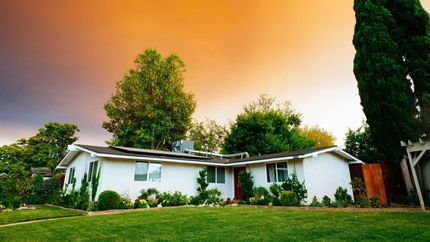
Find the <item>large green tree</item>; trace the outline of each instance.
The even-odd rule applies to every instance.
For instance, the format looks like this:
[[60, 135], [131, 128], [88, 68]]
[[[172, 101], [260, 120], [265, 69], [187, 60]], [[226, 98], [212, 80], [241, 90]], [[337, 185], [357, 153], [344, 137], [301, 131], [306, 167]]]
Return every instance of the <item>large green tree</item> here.
[[109, 143], [115, 145], [141, 148], [160, 149], [167, 149], [173, 141], [183, 139], [192, 122], [191, 116], [195, 109], [196, 104], [193, 95], [185, 91], [183, 82], [185, 69], [184, 62], [176, 55], [170, 55], [166, 57], [162, 57], [156, 50], [148, 49], [141, 54], [139, 54], [135, 61], [135, 68], [129, 71], [116, 85], [116, 92], [105, 106], [105, 108], [109, 121], [102, 123], [105, 129], [113, 134], [113, 138]]
[[314, 146], [314, 141], [304, 137], [299, 134], [298, 128], [301, 122], [300, 114], [293, 111], [288, 104], [278, 105], [275, 103], [275, 99], [262, 95], [259, 100], [244, 107], [244, 111], [238, 115], [235, 121], [231, 126], [230, 132], [225, 139], [223, 150], [226, 153], [248, 152], [251, 155], [256, 155], [296, 150], [308, 148]]
[[207, 119], [201, 122], [197, 121], [193, 122], [192, 126], [189, 131], [187, 136], [190, 140], [194, 141], [194, 149], [211, 152], [220, 152], [224, 141], [224, 139], [227, 134], [227, 128], [224, 126], [217, 123], [213, 120]]
[[53, 170], [66, 153], [68, 146], [78, 140], [76, 134], [79, 130], [76, 124], [49, 122], [39, 129], [37, 134], [27, 139], [22, 139], [18, 141], [23, 147], [26, 157], [25, 162], [35, 167], [48, 167]]
[[406, 78], [413, 83], [413, 91], [416, 99], [416, 103], [419, 108], [420, 132], [430, 134], [430, 21], [429, 16], [422, 6], [419, 0], [391, 0], [386, 2], [387, 8], [391, 13], [396, 22], [392, 31], [392, 37], [399, 46], [398, 50], [402, 58], [404, 68], [406, 72]]
[[328, 131], [316, 125], [313, 126], [309, 126], [301, 127], [299, 129], [299, 134], [304, 137], [306, 137], [315, 142], [314, 145], [315, 148], [320, 147], [324, 147], [331, 146], [335, 145], [335, 142], [336, 138]]
[[404, 67], [402, 57], [399, 53], [399, 45], [392, 36], [393, 31], [396, 27], [396, 21], [391, 13], [386, 7], [386, 1], [380, 0], [354, 0], [354, 6], [356, 21], [355, 30], [353, 42], [356, 49], [356, 55], [354, 61], [354, 73], [358, 82], [358, 87], [362, 106], [369, 126], [370, 132], [374, 140], [376, 146], [385, 156], [390, 161], [399, 161], [403, 154], [403, 150], [400, 146], [400, 140], [417, 136], [417, 128], [415, 100], [411, 87], [410, 81], [406, 78], [407, 72]]

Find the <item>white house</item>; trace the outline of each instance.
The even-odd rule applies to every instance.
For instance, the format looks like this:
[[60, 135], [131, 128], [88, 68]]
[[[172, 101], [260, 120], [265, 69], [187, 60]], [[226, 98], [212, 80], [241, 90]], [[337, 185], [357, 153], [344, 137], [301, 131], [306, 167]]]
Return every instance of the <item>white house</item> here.
[[305, 181], [305, 185], [308, 191], [308, 200], [315, 196], [319, 199], [326, 195], [332, 198], [336, 190], [340, 186], [348, 189], [348, 193], [352, 194], [350, 181], [349, 163], [362, 162], [336, 146], [282, 153], [264, 155], [239, 159], [217, 159], [182, 153], [112, 146], [106, 147], [76, 144], [69, 147], [69, 152], [59, 164], [56, 169], [66, 169], [65, 186], [72, 181], [71, 177], [76, 177], [76, 189], [80, 188], [80, 182], [84, 173], [88, 174], [89, 179], [100, 169], [100, 176], [98, 194], [105, 190], [114, 190], [120, 194], [127, 193], [133, 199], [140, 195], [140, 189], [155, 188], [162, 192], [170, 192], [179, 191], [188, 195], [196, 195], [197, 184], [196, 179], [200, 170], [204, 168], [208, 168], [208, 176], [209, 188], [217, 188], [222, 191], [223, 198], [240, 198], [240, 192], [238, 186], [238, 175], [241, 170], [248, 169], [253, 174], [255, 186], [263, 186], [268, 188], [272, 183], [281, 182], [290, 174], [295, 173], [300, 181]]

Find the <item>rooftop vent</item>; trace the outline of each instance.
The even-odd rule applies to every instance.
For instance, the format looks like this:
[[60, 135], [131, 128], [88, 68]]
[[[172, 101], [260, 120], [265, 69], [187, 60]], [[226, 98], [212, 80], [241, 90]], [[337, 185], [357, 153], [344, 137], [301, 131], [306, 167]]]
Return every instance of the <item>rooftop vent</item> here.
[[181, 141], [176, 141], [172, 143], [172, 149], [171, 147], [172, 152], [184, 153], [188, 150], [193, 150], [194, 148], [194, 141], [188, 140], [179, 140]]

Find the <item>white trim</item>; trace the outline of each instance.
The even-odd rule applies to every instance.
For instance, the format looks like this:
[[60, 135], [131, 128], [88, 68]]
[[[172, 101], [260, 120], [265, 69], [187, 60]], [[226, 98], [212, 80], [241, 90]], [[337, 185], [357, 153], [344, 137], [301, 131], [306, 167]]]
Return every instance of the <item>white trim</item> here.
[[67, 155], [62, 160], [57, 167], [58, 168], [62, 163], [72, 152], [81, 151], [89, 153], [92, 157], [114, 158], [119, 159], [129, 159], [139, 161], [146, 161], [167, 162], [178, 163], [203, 165], [212, 166], [231, 167], [247, 165], [251, 164], [272, 162], [281, 161], [285, 161], [293, 159], [302, 159], [329, 152], [335, 152], [344, 157], [351, 159], [348, 163], [353, 164], [359, 163], [364, 164], [362, 161], [335, 146], [314, 152], [302, 155], [292, 156], [288, 156], [272, 158], [264, 158], [250, 161], [246, 161], [229, 163], [217, 163], [201, 161], [197, 161], [178, 159], [171, 158], [165, 157], [161, 158], [153, 157], [144, 157], [121, 155], [103, 154], [97, 153], [81, 147], [74, 145]]

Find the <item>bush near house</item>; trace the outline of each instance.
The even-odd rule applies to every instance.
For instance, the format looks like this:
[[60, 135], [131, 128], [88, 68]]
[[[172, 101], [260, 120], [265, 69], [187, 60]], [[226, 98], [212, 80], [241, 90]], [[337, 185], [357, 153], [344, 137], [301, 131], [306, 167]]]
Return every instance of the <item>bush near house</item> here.
[[254, 184], [253, 177], [250, 171], [248, 171], [245, 169], [239, 173], [239, 185], [241, 194], [241, 198], [244, 203], [249, 203], [249, 199], [253, 196], [253, 188]]
[[297, 198], [297, 194], [293, 191], [282, 191], [280, 201], [283, 206], [298, 206], [300, 205], [300, 201]]
[[260, 205], [266, 205], [271, 201], [271, 199], [269, 191], [264, 187], [261, 186], [254, 188], [253, 192], [254, 196], [250, 198], [250, 202], [251, 204]]
[[103, 191], [99, 196], [98, 201], [98, 209], [100, 210], [104, 210], [115, 209], [119, 208], [121, 200], [121, 198], [119, 194], [115, 192], [110, 190], [105, 190], [107, 191]]
[[346, 207], [352, 204], [352, 200], [351, 195], [350, 196], [347, 192], [347, 189], [340, 187], [338, 187], [334, 196], [335, 198], [335, 202], [331, 205], [334, 207]]

